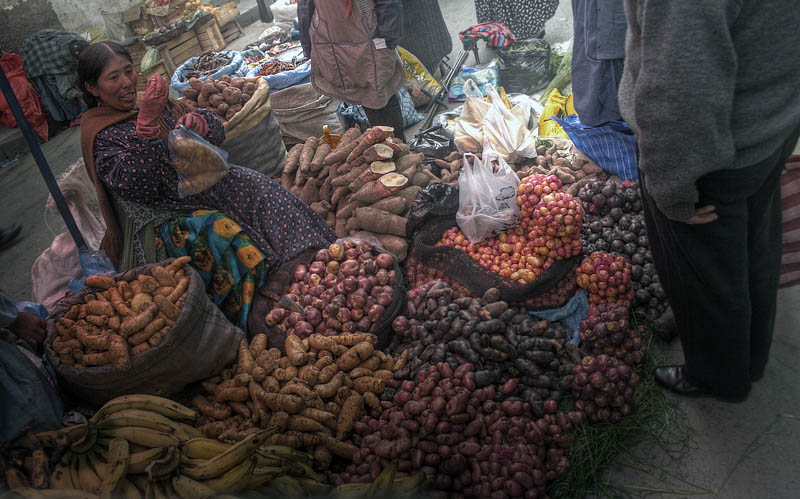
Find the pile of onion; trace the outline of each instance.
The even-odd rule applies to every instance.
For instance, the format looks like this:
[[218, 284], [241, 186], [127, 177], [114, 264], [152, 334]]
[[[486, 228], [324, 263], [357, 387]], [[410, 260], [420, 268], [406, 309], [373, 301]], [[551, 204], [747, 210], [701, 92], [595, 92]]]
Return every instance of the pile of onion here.
[[631, 413], [634, 407], [634, 392], [641, 379], [630, 366], [612, 357], [602, 354], [596, 356], [590, 355], [583, 358], [580, 364], [573, 368], [574, 380], [573, 378], [572, 392], [575, 399], [575, 409], [585, 414], [589, 421], [594, 422], [603, 421], [618, 422], [625, 416]]
[[371, 332], [377, 321], [381, 319], [393, 298], [395, 275], [393, 257], [387, 253], [377, 253], [369, 243], [357, 243], [349, 240], [340, 244], [336, 243], [318, 251], [313, 262], [308, 265], [298, 265], [294, 272], [293, 281], [285, 296], [303, 309], [302, 313], [276, 304], [264, 319], [267, 325], [286, 335], [294, 334], [304, 339], [313, 333], [329, 335], [358, 332]]
[[633, 298], [633, 292], [631, 276], [631, 265], [624, 257], [602, 252], [594, 252], [583, 260], [577, 269], [577, 282], [579, 287], [588, 291], [590, 304], [611, 303], [629, 307]]
[[625, 307], [612, 304], [600, 304], [591, 307], [586, 318], [580, 325], [579, 329], [582, 348], [587, 352], [595, 355], [604, 354], [622, 361], [631, 366], [635, 366], [641, 363], [646, 353], [646, 347], [638, 330], [631, 327], [629, 320], [629, 310]]

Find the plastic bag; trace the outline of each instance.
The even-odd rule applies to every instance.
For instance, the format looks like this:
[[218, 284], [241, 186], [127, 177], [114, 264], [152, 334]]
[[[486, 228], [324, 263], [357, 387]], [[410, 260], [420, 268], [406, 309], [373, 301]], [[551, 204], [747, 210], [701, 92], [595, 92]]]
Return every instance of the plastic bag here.
[[535, 38], [521, 41], [501, 50], [499, 54], [498, 72], [500, 82], [507, 91], [531, 94], [545, 87], [551, 81], [550, 62], [551, 50], [550, 46], [545, 40]]
[[460, 116], [463, 106], [458, 106], [450, 111], [446, 111], [436, 115], [432, 121], [432, 127], [441, 126], [441, 132], [452, 140], [454, 139], [454, 133], [456, 124]]
[[505, 102], [492, 86], [488, 85], [486, 89], [491, 101], [490, 106], [484, 117], [483, 124], [483, 151], [493, 151], [497, 153], [507, 161], [515, 161], [517, 157], [537, 157], [535, 130], [528, 129], [528, 123], [530, 119], [530, 107], [524, 102], [510, 109]]
[[297, 11], [298, 7], [297, 2], [292, 2], [289, 0], [277, 0], [269, 6], [275, 22], [282, 22], [291, 23], [296, 16], [297, 18]]
[[409, 143], [409, 147], [415, 152], [421, 152], [425, 155], [425, 159], [444, 159], [448, 154], [454, 150], [454, 145], [451, 137], [444, 132], [441, 126], [435, 126], [422, 131], [413, 139]]
[[561, 94], [557, 88], [554, 88], [545, 102], [543, 111], [539, 118], [538, 127], [538, 137], [553, 138], [570, 139], [560, 124], [552, 119], [554, 117], [562, 117], [566, 116], [565, 109], [568, 99]]
[[440, 90], [441, 86], [431, 74], [427, 70], [420, 60], [409, 51], [401, 47], [397, 47], [397, 51], [403, 67], [406, 81], [405, 86], [409, 93], [416, 107], [420, 107], [426, 105]]
[[[519, 211], [519, 207], [516, 201], [517, 189], [521, 181], [503, 158], [495, 154], [485, 153], [483, 161], [468, 153], [464, 158], [464, 164], [459, 180], [459, 209], [456, 215], [458, 226], [472, 243], [477, 243], [487, 238], [498, 234], [516, 225]], [[470, 167], [468, 160], [470, 157], [474, 160]]]
[[197, 134], [181, 125], [169, 133], [168, 142], [172, 158], [172, 165], [178, 174], [179, 180], [178, 192], [180, 196], [184, 197], [202, 192], [213, 186], [227, 174], [229, 165], [227, 160], [228, 156], [227, 152], [214, 146]]
[[486, 102], [476, 83], [470, 80], [465, 83], [464, 90], [466, 97], [459, 119], [455, 126], [454, 133], [454, 142], [459, 151], [463, 153], [470, 152], [474, 153], [482, 151], [483, 141], [483, 123], [484, 117], [489, 109], [489, 103]]
[[466, 86], [469, 81], [476, 85], [482, 95], [485, 95], [484, 89], [487, 84], [498, 86], [498, 73], [496, 61], [491, 61], [485, 69], [480, 69], [472, 67], [464, 67], [459, 75], [452, 80], [449, 90], [448, 99], [451, 101], [465, 101], [468, 95], [466, 91]]

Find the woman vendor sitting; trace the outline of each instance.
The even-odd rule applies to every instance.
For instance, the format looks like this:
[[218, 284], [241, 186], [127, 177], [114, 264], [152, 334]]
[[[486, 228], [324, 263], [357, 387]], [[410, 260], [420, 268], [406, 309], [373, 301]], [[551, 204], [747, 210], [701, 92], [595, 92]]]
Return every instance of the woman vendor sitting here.
[[208, 293], [234, 323], [245, 328], [254, 293], [277, 266], [306, 250], [326, 245], [335, 239], [335, 234], [310, 207], [267, 177], [247, 168], [231, 165], [226, 176], [210, 188], [198, 194], [182, 197], [178, 193], [178, 176], [171, 163], [167, 134], [179, 124], [196, 132], [212, 144], [219, 145], [225, 138], [223, 125], [214, 112], [190, 107], [168, 97], [168, 84], [159, 74], [152, 77], [137, 109], [137, 76], [128, 50], [112, 42], [102, 42], [85, 47], [78, 58], [78, 76], [89, 109], [81, 119], [81, 145], [87, 172], [94, 182], [107, 228], [101, 247], [118, 267], [126, 268], [167, 258], [190, 255], [193, 266], [204, 279]]

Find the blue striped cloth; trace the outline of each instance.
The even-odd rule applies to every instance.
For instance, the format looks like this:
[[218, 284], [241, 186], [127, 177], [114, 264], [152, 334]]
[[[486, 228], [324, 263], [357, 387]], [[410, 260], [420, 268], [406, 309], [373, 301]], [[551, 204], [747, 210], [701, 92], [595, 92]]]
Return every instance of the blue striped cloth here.
[[553, 115], [552, 119], [559, 123], [573, 142], [575, 147], [608, 173], [619, 176], [624, 180], [638, 180], [638, 174], [636, 154], [637, 150], [637, 143], [632, 131], [624, 121], [612, 121], [600, 126], [594, 127], [582, 124], [577, 115], [572, 114], [563, 120]]

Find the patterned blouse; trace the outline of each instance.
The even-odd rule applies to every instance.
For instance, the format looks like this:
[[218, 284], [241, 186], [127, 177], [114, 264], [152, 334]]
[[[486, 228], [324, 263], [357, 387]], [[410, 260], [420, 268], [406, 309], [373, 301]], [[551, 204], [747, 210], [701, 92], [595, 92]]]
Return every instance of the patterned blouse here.
[[[124, 121], [108, 127], [95, 137], [95, 163], [99, 176], [113, 196], [161, 210], [186, 213], [199, 209], [208, 209], [221, 211], [239, 223], [264, 254], [266, 267], [271, 269], [307, 249], [326, 245], [336, 239], [335, 233], [308, 205], [259, 172], [235, 165], [230, 166], [228, 174], [215, 185], [202, 193], [182, 198], [178, 194], [178, 175], [172, 167], [168, 145], [160, 138], [140, 139], [135, 132], [135, 121]], [[206, 110], [195, 110], [204, 115], [210, 130], [205, 138], [215, 146], [224, 142], [225, 132], [221, 122], [214, 113]], [[171, 127], [176, 124], [176, 120], [164, 113], [163, 117]]]

